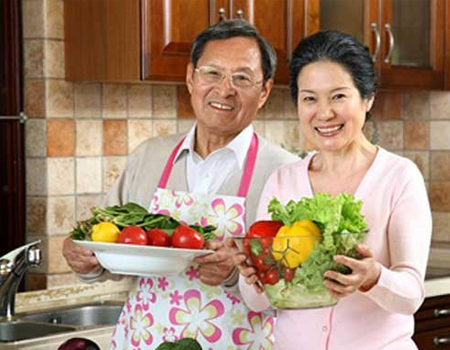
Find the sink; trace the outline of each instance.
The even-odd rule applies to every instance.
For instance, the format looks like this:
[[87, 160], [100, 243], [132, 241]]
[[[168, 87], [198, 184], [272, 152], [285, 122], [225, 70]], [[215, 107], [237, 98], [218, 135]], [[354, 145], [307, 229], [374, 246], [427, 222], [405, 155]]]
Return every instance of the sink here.
[[99, 304], [95, 305], [91, 304], [90, 305], [86, 305], [70, 307], [66, 307], [62, 309], [48, 311], [30, 314], [20, 315], [16, 315], [20, 320], [36, 322], [48, 324], [58, 324], [78, 326], [89, 326], [112, 325], [116, 324], [122, 309], [123, 304]]
[[74, 331], [76, 327], [65, 326], [59, 325], [41, 324], [29, 322], [17, 321], [10, 321], [6, 322], [0, 322], [0, 342], [10, 342], [20, 340], [42, 337], [58, 333]]

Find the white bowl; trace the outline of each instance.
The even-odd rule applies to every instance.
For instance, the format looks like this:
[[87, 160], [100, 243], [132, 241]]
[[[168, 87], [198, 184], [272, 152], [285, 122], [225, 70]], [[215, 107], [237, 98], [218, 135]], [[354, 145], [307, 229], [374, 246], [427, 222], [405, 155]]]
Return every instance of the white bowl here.
[[87, 241], [73, 240], [73, 242], [94, 252], [101, 265], [106, 269], [113, 273], [117, 274], [149, 277], [157, 275], [161, 275], [165, 276], [178, 274], [185, 270], [195, 257], [209, 254], [213, 252], [212, 250], [196, 249], [185, 249], [138, 245], [113, 243], [108, 243]]

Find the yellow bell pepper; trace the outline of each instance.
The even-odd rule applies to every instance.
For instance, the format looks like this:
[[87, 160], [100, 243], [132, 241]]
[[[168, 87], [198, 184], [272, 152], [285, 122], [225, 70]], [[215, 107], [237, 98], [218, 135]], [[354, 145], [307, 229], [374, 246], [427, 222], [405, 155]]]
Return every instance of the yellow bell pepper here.
[[292, 226], [282, 226], [273, 240], [272, 247], [272, 255], [277, 261], [281, 261], [283, 265], [289, 268], [295, 268], [302, 264], [307, 259], [314, 248], [316, 242], [319, 242], [323, 239], [320, 231], [313, 221], [303, 220], [295, 222]]
[[114, 224], [110, 222], [101, 222], [101, 223], [94, 225], [92, 229], [92, 233], [91, 237], [92, 241], [115, 243], [118, 241], [118, 237], [120, 232], [119, 228]]

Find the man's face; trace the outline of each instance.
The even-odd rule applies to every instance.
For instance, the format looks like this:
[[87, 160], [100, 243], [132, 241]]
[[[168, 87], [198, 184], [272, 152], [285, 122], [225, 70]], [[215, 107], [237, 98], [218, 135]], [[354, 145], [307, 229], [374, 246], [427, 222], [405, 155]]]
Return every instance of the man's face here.
[[[271, 80], [262, 85], [263, 73], [261, 65], [261, 56], [257, 42], [253, 38], [239, 37], [229, 39], [209, 41], [206, 45], [196, 67], [191, 64], [188, 65], [186, 83], [191, 96], [191, 102], [199, 127], [210, 133], [220, 136], [233, 136], [237, 134], [250, 124], [267, 99], [273, 84]], [[214, 83], [205, 77], [205, 73], [194, 69], [199, 67], [204, 67], [208, 74], [224, 73], [228, 76]], [[243, 79], [250, 79], [255, 85], [240, 88], [239, 81]], [[233, 73], [234, 83], [230, 80]]]

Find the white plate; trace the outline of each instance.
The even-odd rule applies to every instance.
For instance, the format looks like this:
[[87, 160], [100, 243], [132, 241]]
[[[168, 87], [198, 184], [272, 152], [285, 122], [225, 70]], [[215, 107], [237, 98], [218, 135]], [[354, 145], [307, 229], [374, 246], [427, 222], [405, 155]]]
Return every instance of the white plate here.
[[113, 273], [126, 275], [143, 276], [149, 277], [156, 275], [161, 275], [165, 276], [178, 274], [186, 269], [195, 257], [209, 254], [213, 252], [212, 250], [184, 249], [149, 246], [125, 244], [73, 240], [73, 242], [94, 252], [101, 265], [106, 269]]

